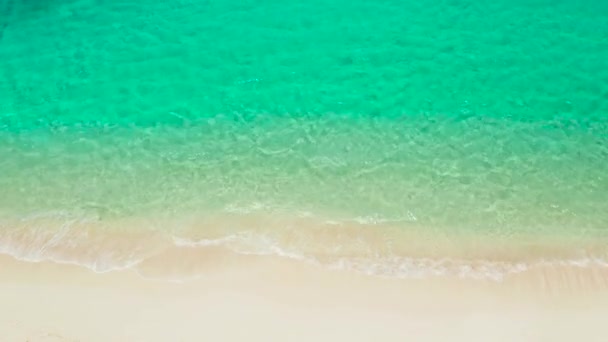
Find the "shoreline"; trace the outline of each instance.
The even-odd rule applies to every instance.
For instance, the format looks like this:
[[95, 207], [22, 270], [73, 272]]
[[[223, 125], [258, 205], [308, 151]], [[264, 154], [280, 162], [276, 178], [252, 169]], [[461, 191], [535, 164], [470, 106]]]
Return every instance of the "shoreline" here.
[[517, 282], [493, 282], [459, 279], [393, 279], [365, 276], [348, 272], [334, 272], [287, 260], [264, 258], [210, 271], [203, 277], [180, 283], [145, 279], [130, 271], [99, 274], [74, 266], [48, 263], [24, 263], [1, 255], [0, 300], [4, 305], [0, 313], [0, 335], [10, 341], [193, 341], [211, 338], [232, 341], [288, 340], [293, 341], [333, 341], [338, 340], [367, 341], [380, 338], [386, 341], [399, 341], [409, 338], [425, 341], [448, 340], [468, 340], [529, 341], [546, 340], [567, 341], [586, 335], [586, 341], [604, 340], [608, 335], [605, 331], [603, 318], [608, 312], [608, 291], [604, 289], [568, 293], [533, 290], [519, 287]]
[[[585, 237], [570, 238], [562, 236], [512, 236], [502, 237], [480, 234], [448, 234], [432, 230], [410, 229], [392, 225], [332, 224], [306, 217], [276, 217], [270, 221], [264, 216], [233, 215], [206, 219], [195, 217], [153, 221], [143, 218], [132, 218], [106, 221], [92, 220], [41, 219], [18, 221], [0, 220], [0, 255], [10, 256], [23, 262], [52, 263], [74, 265], [100, 273], [134, 270], [142, 276], [161, 279], [184, 280], [204, 276], [208, 273], [263, 260], [276, 260], [297, 263], [325, 270], [351, 272], [363, 275], [399, 279], [456, 278], [501, 282], [527, 280], [526, 287], [546, 287], [584, 290], [608, 288], [608, 250], [605, 239]], [[166, 231], [149, 227], [151, 221], [162, 227], [174, 225], [180, 229]]]

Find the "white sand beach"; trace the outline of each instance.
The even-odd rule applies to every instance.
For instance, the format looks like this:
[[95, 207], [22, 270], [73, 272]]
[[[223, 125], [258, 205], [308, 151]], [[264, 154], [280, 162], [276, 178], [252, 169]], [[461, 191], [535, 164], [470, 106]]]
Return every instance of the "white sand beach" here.
[[499, 283], [486, 281], [438, 278], [421, 280], [388, 279], [327, 270], [291, 261], [274, 258], [258, 258], [212, 272], [201, 278], [180, 283], [147, 279], [130, 271], [99, 274], [76, 266], [16, 261], [8, 256], [0, 259], [0, 341], [343, 341], [602, 341], [607, 341], [608, 293], [601, 289], [548, 292], [538, 288], [523, 286], [525, 280]]

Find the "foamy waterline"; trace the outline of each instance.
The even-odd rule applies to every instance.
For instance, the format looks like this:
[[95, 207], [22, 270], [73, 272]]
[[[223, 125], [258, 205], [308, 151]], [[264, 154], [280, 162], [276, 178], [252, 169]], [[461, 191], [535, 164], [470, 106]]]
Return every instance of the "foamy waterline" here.
[[[373, 258], [358, 257], [338, 257], [331, 261], [322, 261], [318, 258], [283, 249], [266, 237], [246, 233], [228, 236], [218, 239], [205, 239], [196, 241], [180, 238], [174, 239], [176, 245], [191, 248], [203, 248], [209, 246], [217, 246], [228, 247], [231, 251], [239, 254], [250, 255], [273, 256], [291, 259], [323, 267], [331, 270], [346, 271], [352, 271], [366, 275], [406, 279], [410, 278], [445, 277], [499, 281], [503, 281], [508, 275], [531, 271], [539, 268], [558, 267], [595, 268], [604, 268], [608, 270], [608, 261], [601, 258], [555, 259], [543, 259], [526, 262], [518, 262], [496, 261], [479, 259], [437, 258], [424, 258], [401, 256], [389, 256]], [[243, 248], [245, 245], [251, 249]]]
[[[446, 257], [409, 257], [405, 255], [351, 256], [329, 255], [314, 255], [283, 246], [275, 238], [252, 231], [239, 232], [216, 238], [202, 239], [195, 239], [166, 235], [163, 246], [149, 249], [142, 248], [125, 253], [111, 248], [99, 248], [87, 253], [74, 253], [70, 248], [78, 244], [90, 244], [85, 233], [78, 237], [70, 236], [68, 230], [64, 229], [43, 238], [36, 239], [25, 245], [5, 237], [0, 238], [0, 253], [24, 262], [47, 262], [74, 265], [88, 269], [96, 273], [103, 273], [121, 271], [133, 271], [145, 277], [150, 277], [141, 272], [142, 265], [165, 253], [177, 253], [189, 250], [201, 251], [214, 249], [231, 255], [249, 257], [268, 257], [286, 259], [319, 267], [327, 270], [353, 272], [370, 276], [404, 279], [444, 278], [471, 279], [486, 281], [501, 282], [511, 276], [541, 269], [550, 269], [557, 268], [608, 271], [608, 259], [593, 256], [567, 259], [545, 258], [516, 261]], [[170, 274], [152, 277], [158, 280], [181, 281], [205, 276], [205, 271], [195, 274]], [[170, 269], [172, 265], [166, 263], [164, 267]]]

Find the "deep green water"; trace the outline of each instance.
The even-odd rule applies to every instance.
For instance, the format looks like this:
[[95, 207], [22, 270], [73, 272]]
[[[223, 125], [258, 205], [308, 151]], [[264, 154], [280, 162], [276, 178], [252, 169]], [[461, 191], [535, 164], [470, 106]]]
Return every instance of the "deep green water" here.
[[323, 1], [173, 0], [140, 1], [48, 0], [2, 0], [0, 19], [0, 215], [6, 220], [52, 213], [92, 216], [102, 219], [153, 215], [170, 216], [227, 212], [304, 213], [325, 219], [394, 224], [442, 231], [444, 235], [463, 231], [504, 236], [520, 233], [599, 237], [608, 236], [608, 2], [596, 0], [398, 1], [376, 0]]

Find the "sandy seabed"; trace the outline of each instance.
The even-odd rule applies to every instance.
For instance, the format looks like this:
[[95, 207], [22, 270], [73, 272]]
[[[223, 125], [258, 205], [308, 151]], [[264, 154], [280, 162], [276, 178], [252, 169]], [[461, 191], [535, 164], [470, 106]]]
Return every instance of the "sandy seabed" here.
[[[328, 270], [313, 266], [271, 257], [250, 258], [230, 266], [211, 271], [203, 277], [181, 282], [147, 279], [131, 271], [112, 272], [100, 274], [75, 266], [24, 262], [5, 256], [0, 258], [0, 341], [348, 341], [574, 341], [608, 341], [606, 325], [608, 314], [608, 291], [600, 288], [581, 288], [568, 291], [551, 291], [535, 286], [525, 286], [526, 280], [500, 282], [446, 278], [424, 279], [390, 279]], [[560, 281], [557, 275], [547, 281]]]

